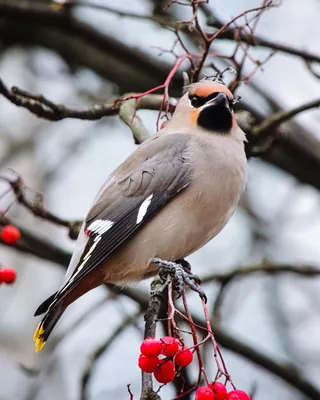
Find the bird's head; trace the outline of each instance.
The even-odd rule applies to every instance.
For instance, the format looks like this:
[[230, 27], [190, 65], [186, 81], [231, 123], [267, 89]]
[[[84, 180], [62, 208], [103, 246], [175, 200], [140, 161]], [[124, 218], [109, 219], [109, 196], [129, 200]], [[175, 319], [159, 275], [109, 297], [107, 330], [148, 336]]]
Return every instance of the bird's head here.
[[191, 130], [211, 132], [222, 134], [228, 134], [235, 130], [239, 129], [233, 112], [234, 100], [233, 95], [229, 89], [224, 85], [216, 81], [205, 80], [190, 85], [184, 95], [180, 100], [170, 122], [170, 129], [182, 131]]
[[192, 85], [186, 94], [189, 108], [190, 118], [191, 124], [206, 130], [217, 132], [226, 133], [232, 129], [234, 115], [233, 114], [233, 95], [227, 87], [219, 83], [210, 81], [205, 81]]

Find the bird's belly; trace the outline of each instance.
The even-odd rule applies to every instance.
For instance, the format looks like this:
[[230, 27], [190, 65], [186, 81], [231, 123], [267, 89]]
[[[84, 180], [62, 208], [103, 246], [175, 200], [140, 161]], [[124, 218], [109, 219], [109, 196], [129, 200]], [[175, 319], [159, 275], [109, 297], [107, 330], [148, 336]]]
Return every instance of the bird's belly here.
[[137, 233], [121, 246], [111, 257], [106, 260], [106, 281], [131, 281], [140, 280], [144, 275], [152, 273], [155, 266], [150, 264], [152, 259], [156, 257], [171, 261], [183, 258], [200, 248], [220, 232], [235, 210], [241, 190], [225, 182], [221, 188], [214, 180], [200, 189], [194, 184], [186, 189], [189, 193], [182, 193], [178, 195], [169, 203], [154, 217], [143, 226]]
[[175, 215], [172, 215], [172, 220], [183, 221], [178, 224], [171, 223], [169, 219], [167, 228], [163, 230], [167, 237], [166, 246], [157, 256], [165, 259], [177, 259], [186, 257], [203, 246], [220, 232], [233, 214], [238, 200], [238, 196], [232, 196], [228, 195], [222, 190], [215, 192], [208, 187], [200, 192], [195, 191], [195, 196], [190, 195], [188, 203], [181, 202], [180, 207], [175, 211]]

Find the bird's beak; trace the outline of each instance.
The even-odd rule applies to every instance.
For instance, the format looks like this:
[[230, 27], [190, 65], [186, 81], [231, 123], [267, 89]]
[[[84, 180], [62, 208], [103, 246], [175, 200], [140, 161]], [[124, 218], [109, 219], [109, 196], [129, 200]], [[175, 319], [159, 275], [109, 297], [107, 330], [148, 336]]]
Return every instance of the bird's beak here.
[[229, 109], [230, 110], [229, 100], [227, 95], [224, 93], [219, 93], [218, 95], [211, 100], [206, 103], [205, 106], [217, 105], [218, 106], [223, 106]]

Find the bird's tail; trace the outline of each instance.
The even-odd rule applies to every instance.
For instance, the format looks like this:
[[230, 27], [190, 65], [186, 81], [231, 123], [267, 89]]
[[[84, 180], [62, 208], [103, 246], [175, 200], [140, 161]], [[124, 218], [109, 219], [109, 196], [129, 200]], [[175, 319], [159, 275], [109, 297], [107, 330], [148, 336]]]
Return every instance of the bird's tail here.
[[35, 347], [35, 351], [38, 352], [42, 349], [56, 324], [62, 315], [65, 309], [62, 304], [58, 304], [52, 308], [48, 310], [46, 314], [38, 326], [35, 332], [34, 337]]

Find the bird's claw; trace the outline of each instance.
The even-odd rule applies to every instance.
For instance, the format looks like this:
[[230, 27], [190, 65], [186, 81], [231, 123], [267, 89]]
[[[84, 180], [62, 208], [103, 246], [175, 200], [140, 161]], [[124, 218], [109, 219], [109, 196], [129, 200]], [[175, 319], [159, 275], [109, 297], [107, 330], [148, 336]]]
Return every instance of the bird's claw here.
[[205, 293], [199, 285], [201, 282], [199, 277], [191, 272], [191, 266], [187, 261], [183, 260], [177, 260], [176, 262], [168, 261], [156, 258], [151, 261], [159, 265], [159, 275], [161, 279], [166, 283], [169, 274], [172, 280], [173, 286], [178, 295], [177, 298], [181, 297], [183, 293], [184, 287], [187, 286], [192, 290], [198, 293], [201, 298], [207, 303], [207, 298]]

